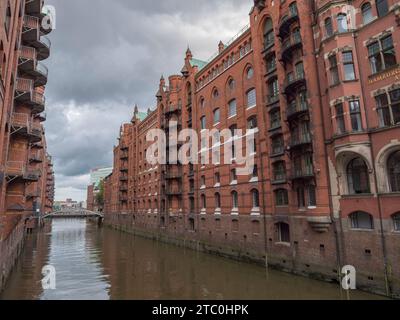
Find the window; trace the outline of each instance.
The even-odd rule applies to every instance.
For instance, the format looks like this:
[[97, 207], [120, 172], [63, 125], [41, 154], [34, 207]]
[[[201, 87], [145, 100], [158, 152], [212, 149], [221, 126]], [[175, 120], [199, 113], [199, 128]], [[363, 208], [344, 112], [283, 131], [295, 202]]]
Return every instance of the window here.
[[390, 126], [391, 124], [391, 117], [389, 104], [388, 97], [386, 93], [380, 95], [375, 97], [377, 105], [377, 109], [379, 118], [379, 122], [381, 127]]
[[304, 66], [302, 62], [298, 63], [297, 63], [295, 67], [296, 71], [296, 79], [303, 79], [305, 75], [304, 72]]
[[351, 214], [350, 217], [351, 223], [351, 227], [354, 229], [365, 229], [370, 230], [374, 229], [374, 225], [373, 218], [370, 214], [360, 211]]
[[275, 155], [280, 154], [284, 152], [284, 140], [282, 135], [279, 136], [272, 139], [272, 155]]
[[251, 89], [251, 90], [247, 92], [247, 107], [249, 108], [255, 106], [256, 106], [256, 91], [255, 89]]
[[[389, 126], [395, 124], [400, 123], [400, 89], [396, 89], [389, 92], [389, 96], [385, 93], [379, 95], [375, 97], [377, 105], [377, 110], [379, 118], [379, 123], [381, 127]], [[390, 103], [389, 101], [390, 98]]]
[[367, 24], [373, 20], [372, 9], [371, 5], [368, 1], [367, 3], [363, 4], [361, 8], [362, 12], [363, 22], [365, 24]]
[[387, 167], [388, 165], [388, 175], [390, 184], [390, 188], [391, 192], [400, 192], [400, 151], [398, 151], [394, 153], [389, 157]]
[[200, 101], [200, 107], [203, 109], [205, 106], [205, 102], [204, 98], [201, 98]]
[[206, 201], [206, 197], [203, 193], [201, 196], [201, 201], [202, 209], [206, 209], [207, 205]]
[[348, 182], [349, 194], [366, 194], [370, 193], [369, 176], [369, 171], [367, 166], [365, 162], [362, 158], [358, 157], [349, 162], [347, 169], [347, 176]]
[[253, 78], [254, 74], [254, 69], [251, 67], [250, 66], [247, 70], [247, 79], [249, 79], [249, 80]]
[[283, 161], [282, 161], [275, 163], [273, 166], [273, 174], [274, 182], [277, 182], [286, 181], [286, 169], [285, 162]]
[[290, 243], [290, 228], [288, 224], [286, 223], [281, 222], [276, 225], [277, 226], [278, 238], [278, 242], [285, 243]]
[[191, 231], [195, 231], [195, 220], [193, 218], [189, 218], [189, 230]]
[[342, 134], [346, 132], [346, 128], [344, 115], [344, 111], [343, 104], [341, 103], [335, 106], [336, 112], [336, 118], [337, 134]]
[[355, 71], [354, 67], [353, 56], [352, 51], [346, 51], [344, 52], [343, 53], [343, 58], [344, 72], [344, 76], [345, 80], [355, 80], [356, 76], [355, 75]]
[[231, 194], [232, 202], [232, 208], [238, 208], [238, 193], [235, 191], [234, 190]]
[[216, 88], [213, 92], [213, 98], [216, 99], [219, 97], [219, 93], [217, 89]]
[[228, 113], [229, 111], [228, 116], [231, 117], [236, 116], [237, 112], [237, 108], [236, 101], [235, 99], [231, 101], [230, 100], [228, 107]]
[[316, 207], [317, 203], [316, 196], [316, 189], [315, 185], [309, 185], [308, 188], [308, 198], [309, 204], [308, 202], [309, 207]]
[[219, 123], [220, 121], [220, 109], [218, 108], [219, 109], [215, 109], [213, 113], [213, 115], [214, 125]]
[[270, 97], [270, 98], [274, 98], [278, 96], [279, 94], [279, 85], [278, 80], [279, 79], [275, 78], [273, 80], [268, 82], [268, 93]]
[[273, 45], [274, 43], [274, 36], [272, 20], [271, 19], [267, 19], [265, 22], [264, 27], [264, 48], [268, 48], [268, 47]]
[[252, 202], [253, 208], [259, 208], [260, 206], [259, 198], [259, 194], [258, 190], [254, 189], [251, 191], [252, 197]]
[[215, 196], [215, 207], [217, 208], [221, 208], [221, 197], [219, 193], [216, 193]]
[[372, 73], [374, 74], [382, 71], [395, 65], [396, 65], [396, 57], [394, 48], [393, 43], [392, 35], [389, 35], [369, 45], [368, 44], [369, 59], [371, 67]]
[[350, 101], [349, 104], [350, 110], [350, 114], [352, 129], [353, 131], [358, 132], [363, 130], [361, 114], [360, 106], [360, 102], [357, 100], [353, 101]]
[[257, 119], [254, 115], [253, 117], [249, 118], [247, 122], [247, 128], [251, 130], [252, 129], [256, 129], [257, 127]]
[[286, 189], [278, 189], [280, 190], [276, 190], [275, 193], [276, 206], [286, 206], [289, 204], [288, 197], [288, 193]]
[[205, 176], [201, 176], [201, 180], [200, 183], [201, 181], [201, 185], [202, 187], [206, 186], [206, 183]]
[[266, 61], [266, 65], [267, 73], [274, 71], [276, 68], [276, 58], [275, 54], [274, 54], [269, 57], [268, 57]]
[[252, 174], [252, 178], [257, 178], [258, 176], [258, 166], [256, 165], [253, 166]]
[[204, 116], [202, 116], [200, 120], [201, 124], [201, 128], [202, 130], [206, 129], [206, 117]]
[[326, 18], [325, 21], [325, 28], [326, 36], [329, 37], [333, 35], [333, 30], [332, 19], [330, 18]]
[[400, 213], [399, 213], [392, 215], [394, 226], [394, 230], [396, 231], [400, 231]]
[[237, 178], [236, 169], [232, 169], [230, 173], [230, 178], [232, 183], [233, 182], [237, 181]]
[[271, 129], [279, 128], [281, 125], [281, 113], [279, 108], [277, 108], [270, 112], [270, 125]]
[[220, 182], [220, 173], [217, 172], [217, 174], [216, 172], [214, 176], [215, 184], [219, 184]]
[[298, 208], [305, 208], [305, 192], [303, 187], [298, 187], [297, 190], [297, 200]]
[[337, 61], [336, 55], [333, 55], [329, 57], [330, 69], [331, 81], [331, 85], [335, 85], [339, 83], [339, 73]]
[[8, 37], [10, 29], [11, 25], [11, 20], [12, 14], [10, 4], [8, 3], [6, 11], [5, 24], [5, 29]]
[[378, 14], [378, 17], [381, 17], [387, 14], [388, 12], [388, 5], [387, 0], [376, 0], [376, 6]]
[[228, 83], [228, 88], [232, 91], [235, 89], [236, 85], [236, 83], [234, 79], [230, 79]]
[[343, 13], [339, 14], [338, 14], [337, 18], [338, 30], [339, 33], [347, 32], [348, 30], [347, 15]]

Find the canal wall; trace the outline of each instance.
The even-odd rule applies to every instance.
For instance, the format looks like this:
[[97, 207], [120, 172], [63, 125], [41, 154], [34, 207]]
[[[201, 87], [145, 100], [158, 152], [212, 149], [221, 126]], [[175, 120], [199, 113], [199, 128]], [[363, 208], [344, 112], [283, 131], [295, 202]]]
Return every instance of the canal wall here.
[[0, 293], [3, 290], [7, 280], [22, 250], [24, 244], [25, 236], [25, 222], [21, 215], [7, 215], [2, 218], [1, 224], [3, 228], [0, 237]]
[[[341, 269], [349, 258], [345, 255], [346, 250], [338, 251], [337, 248], [343, 246], [345, 242], [345, 234], [341, 229], [341, 223], [337, 221], [337, 233], [340, 237], [335, 237], [333, 227], [330, 232], [318, 235], [318, 240], [314, 239], [312, 231], [307, 229], [309, 225], [307, 221], [300, 218], [292, 217], [297, 220], [291, 225], [296, 226], [297, 230], [292, 230], [299, 240], [291, 244], [274, 242], [275, 236], [273, 226], [276, 223], [272, 217], [264, 216], [253, 217], [249, 216], [238, 217], [224, 216], [195, 216], [195, 227], [192, 231], [185, 215], [173, 217], [161, 228], [157, 216], [149, 215], [106, 214], [104, 221], [105, 226], [146, 238], [171, 244], [240, 261], [252, 263], [262, 266], [323, 281], [340, 283], [342, 275], [340, 273]], [[360, 264], [355, 264], [357, 272], [357, 289], [381, 295], [387, 295], [387, 284], [382, 267], [371, 271], [371, 267]], [[395, 279], [391, 279], [391, 297], [400, 298], [399, 286]], [[236, 221], [232, 226], [232, 219], [236, 219], [240, 225], [240, 229], [236, 229]]]

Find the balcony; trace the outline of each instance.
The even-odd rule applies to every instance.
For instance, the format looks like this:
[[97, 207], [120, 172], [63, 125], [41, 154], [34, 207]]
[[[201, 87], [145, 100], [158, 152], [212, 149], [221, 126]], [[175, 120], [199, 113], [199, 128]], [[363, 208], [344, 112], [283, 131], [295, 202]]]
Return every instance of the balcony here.
[[126, 176], [121, 176], [120, 179], [121, 182], [125, 182], [128, 181], [128, 177]]
[[314, 172], [313, 166], [306, 166], [304, 167], [294, 168], [292, 173], [291, 180], [305, 180], [314, 178], [315, 175]]
[[279, 28], [278, 35], [281, 39], [287, 36], [290, 32], [290, 28], [292, 24], [298, 21], [299, 21], [298, 10], [294, 8], [293, 8], [289, 10], [288, 15], [284, 16], [280, 23]]
[[41, 175], [41, 171], [39, 170], [28, 169], [26, 165], [23, 161], [9, 161], [7, 162], [6, 171], [7, 177], [11, 180], [13, 180], [19, 178], [29, 182], [37, 182], [39, 179]]
[[23, 73], [35, 78], [34, 79], [34, 87], [43, 86], [47, 84], [48, 74], [48, 70], [46, 66], [40, 62], [37, 61], [36, 56], [36, 48], [23, 46], [20, 50], [19, 55], [19, 68]]
[[293, 51], [297, 49], [302, 47], [302, 40], [300, 34], [293, 34], [292, 36], [288, 38], [282, 43], [281, 58], [282, 61], [287, 62], [291, 60], [292, 58]]
[[43, 161], [42, 153], [38, 151], [34, 151], [36, 152], [30, 152], [29, 157], [29, 162], [32, 163], [42, 163]]
[[181, 196], [182, 194], [182, 187], [180, 186], [168, 186], [166, 189], [166, 195], [171, 196]]
[[291, 77], [287, 77], [285, 81], [284, 87], [284, 91], [286, 95], [293, 93], [296, 89], [305, 85], [306, 83], [305, 74], [304, 72], [300, 72]]
[[122, 164], [120, 168], [120, 171], [123, 172], [127, 172], [128, 170], [129, 169], [127, 164]]
[[121, 151], [125, 151], [129, 149], [128, 147], [129, 146], [124, 143], [121, 143], [120, 147]]
[[37, 54], [37, 60], [43, 60], [48, 58], [50, 54], [51, 43], [49, 39], [45, 36], [41, 36], [41, 24], [39, 18], [32, 16], [24, 15], [24, 21], [22, 35], [22, 41], [26, 44], [32, 47], [36, 48]]
[[312, 138], [310, 133], [302, 133], [304, 134], [297, 135], [295, 134], [291, 137], [290, 146], [291, 151], [295, 150], [304, 146], [312, 144]]
[[28, 199], [38, 198], [41, 197], [41, 190], [39, 189], [35, 189], [37, 190], [29, 191], [27, 192], [26, 197]]
[[168, 115], [176, 113], [180, 113], [182, 108], [183, 107], [176, 105], [178, 106], [170, 106], [166, 107], [164, 111], [165, 115]]
[[44, 14], [42, 14], [43, 2], [45, 1], [41, 0], [26, 0], [25, 5], [25, 13], [29, 14], [36, 17], [40, 17]]
[[17, 102], [27, 104], [31, 106], [33, 113], [40, 113], [44, 111], [45, 105], [45, 99], [44, 95], [35, 90], [33, 81], [29, 79], [18, 78], [16, 83], [15, 94], [14, 98]]
[[121, 185], [120, 187], [120, 191], [123, 192], [127, 192], [128, 190], [128, 186], [124, 185]]
[[120, 202], [128, 202], [128, 196], [126, 195], [120, 195], [119, 198]]
[[120, 158], [122, 160], [128, 160], [129, 158], [129, 153], [127, 151], [123, 151], [122, 153], [121, 151]]
[[40, 123], [35, 123], [29, 118], [28, 114], [20, 113], [13, 113], [11, 117], [12, 134], [18, 134], [29, 138], [30, 141], [34, 143], [42, 141], [42, 127]]
[[293, 120], [293, 119], [298, 117], [309, 112], [309, 108], [307, 103], [305, 102], [294, 102], [290, 104], [289, 104], [287, 108], [286, 117], [287, 117], [287, 121]]
[[277, 94], [271, 94], [266, 96], [266, 104], [268, 105], [273, 104], [279, 102], [279, 93], [275, 93]]
[[182, 172], [179, 170], [170, 170], [166, 172], [165, 177], [166, 180], [181, 179], [182, 177]]
[[45, 114], [44, 112], [42, 113], [37, 114], [33, 117], [35, 117], [35, 119], [37, 119], [41, 122], [45, 122], [47, 118], [46, 112]]

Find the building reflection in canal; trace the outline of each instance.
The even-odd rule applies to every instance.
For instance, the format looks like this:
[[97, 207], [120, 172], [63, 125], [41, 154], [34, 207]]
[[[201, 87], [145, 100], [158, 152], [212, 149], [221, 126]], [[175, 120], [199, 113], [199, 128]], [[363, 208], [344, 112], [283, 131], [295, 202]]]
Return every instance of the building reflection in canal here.
[[[339, 285], [324, 283], [271, 270], [267, 272], [263, 268], [156, 242], [98, 226], [85, 220], [73, 219], [57, 219], [39, 233], [30, 237], [18, 264], [11, 277], [1, 298], [6, 299], [179, 299], [340, 299], [346, 296], [340, 289]], [[56, 290], [41, 290], [41, 270], [44, 265], [53, 265], [56, 269]], [[351, 293], [351, 298], [376, 299], [376, 296], [356, 291]]]

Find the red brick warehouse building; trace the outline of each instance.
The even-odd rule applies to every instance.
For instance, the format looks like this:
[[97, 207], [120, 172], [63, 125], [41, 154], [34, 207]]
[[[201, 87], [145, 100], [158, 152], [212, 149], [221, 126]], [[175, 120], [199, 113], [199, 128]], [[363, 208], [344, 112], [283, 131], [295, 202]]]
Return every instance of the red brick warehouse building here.
[[44, 3], [40, 0], [1, 0], [0, 5], [0, 156], [0, 271], [0, 290], [23, 242], [24, 230], [34, 227], [37, 216], [52, 211], [54, 196], [54, 176], [52, 158], [48, 155], [44, 128], [42, 123], [46, 120], [44, 92], [47, 81], [48, 71], [42, 61], [48, 58], [50, 53], [50, 41], [46, 36], [51, 30], [51, 26], [46, 23], [47, 15], [42, 12]]
[[[400, 91], [399, 44], [400, 4], [392, 0], [360, 1], [313, 1], [266, 1], [255, 1], [249, 17], [251, 23], [228, 43], [219, 43], [218, 53], [207, 61], [196, 60], [188, 49], [181, 74], [160, 79], [156, 110], [141, 115], [136, 108], [132, 121], [121, 128], [119, 143], [114, 150], [114, 172], [105, 180], [105, 203], [106, 223], [145, 235], [155, 236], [163, 240], [242, 259], [266, 263], [284, 270], [328, 280], [338, 280], [342, 266], [351, 265], [356, 267], [359, 288], [398, 296], [400, 292], [400, 140]], [[230, 129], [233, 134], [239, 130], [257, 129], [252, 151], [256, 164], [253, 172], [246, 176], [237, 174], [238, 165], [234, 160], [239, 150], [234, 150], [232, 164], [224, 164], [223, 140], [213, 146], [199, 138], [200, 157], [207, 153], [210, 158], [217, 148], [222, 152], [220, 164], [150, 165], [146, 160], [146, 153], [152, 142], [146, 142], [147, 131], [155, 128], [169, 132], [192, 128], [200, 135], [204, 129]], [[170, 119], [178, 123], [174, 129], [168, 126]]]

